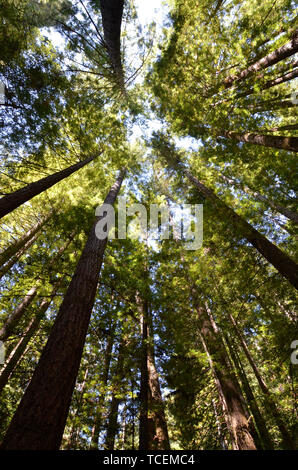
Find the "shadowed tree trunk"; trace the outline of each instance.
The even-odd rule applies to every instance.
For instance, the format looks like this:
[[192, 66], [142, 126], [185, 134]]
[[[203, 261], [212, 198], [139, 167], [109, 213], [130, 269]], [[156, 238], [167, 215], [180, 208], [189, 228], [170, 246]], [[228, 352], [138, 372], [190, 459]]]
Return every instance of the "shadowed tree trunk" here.
[[258, 431], [258, 436], [262, 444], [262, 448], [266, 450], [270, 450], [274, 449], [274, 443], [270, 435], [265, 421], [260, 410], [252, 389], [247, 378], [246, 374], [236, 350], [227, 337], [225, 337], [229, 350], [230, 355], [235, 367], [235, 369], [240, 379], [246, 398], [248, 404], [255, 421], [256, 426]]
[[24, 187], [14, 192], [7, 195], [0, 199], [0, 219], [6, 215], [14, 210], [21, 205], [30, 200], [37, 195], [48, 189], [57, 183], [69, 176], [95, 159], [99, 155], [95, 155], [90, 157], [71, 166], [63, 170], [41, 179], [35, 182], [31, 183]]
[[[66, 293], [53, 326], [48, 340], [32, 378], [14, 415], [1, 446], [2, 449], [54, 450], [59, 448], [61, 442], [73, 391], [75, 384], [96, 293], [99, 275], [108, 238], [98, 239], [95, 233], [95, 228], [99, 219], [98, 217], [93, 225], [72, 279]], [[105, 200], [105, 203], [113, 205], [120, 189], [126, 171], [122, 171]]]
[[31, 339], [37, 331], [41, 322], [45, 315], [45, 314], [53, 299], [56, 295], [60, 285], [63, 278], [62, 277], [55, 285], [50, 296], [43, 298], [40, 305], [37, 313], [35, 316], [30, 322], [23, 336], [19, 341], [9, 356], [0, 373], [0, 393], [7, 383], [14, 369], [24, 354], [28, 344]]
[[[261, 90], [265, 90], [270, 88], [292, 80], [298, 77], [298, 68], [294, 68], [294, 69], [274, 79], [270, 80], [266, 82], [262, 85], [260, 86]], [[235, 97], [236, 99], [248, 96], [255, 93], [255, 89], [250, 89], [245, 92], [237, 94]]]
[[36, 233], [32, 238], [28, 240], [22, 248], [13, 256], [10, 259], [0, 270], [0, 279], [6, 274], [7, 274], [14, 265], [22, 256], [32, 245], [38, 237], [39, 233]]
[[[25, 313], [27, 308], [31, 304], [34, 299], [41, 284], [42, 280], [40, 278], [35, 285], [28, 291], [23, 300], [16, 308], [6, 321], [0, 331], [0, 340], [6, 340], [12, 333], [14, 328], [19, 321]], [[73, 232], [70, 236], [66, 243], [59, 249], [57, 255], [53, 258], [49, 264], [49, 267], [53, 266], [59, 259], [64, 252], [68, 247], [72, 240], [76, 232]]]
[[276, 404], [269, 389], [262, 376], [249, 350], [245, 340], [243, 336], [238, 327], [237, 323], [234, 318], [230, 313], [229, 318], [240, 341], [243, 350], [254, 372], [256, 378], [263, 393], [266, 397], [266, 404], [269, 410], [277, 425], [282, 436], [283, 444], [286, 449], [295, 450], [295, 445], [287, 428], [280, 414]]
[[244, 80], [252, 74], [262, 69], [265, 69], [295, 54], [298, 50], [298, 31], [296, 30], [293, 35], [292, 40], [288, 42], [276, 50], [270, 53], [253, 64], [246, 69], [233, 75], [228, 77], [224, 80], [224, 84], [225, 88], [231, 87], [234, 83], [239, 81]]
[[139, 450], [148, 450], [149, 446], [149, 421], [148, 417], [149, 405], [149, 384], [148, 361], [148, 348], [149, 328], [148, 324], [147, 319], [145, 315], [146, 308], [143, 307], [143, 301], [140, 297], [138, 292], [136, 298], [136, 302], [141, 315], [140, 317], [142, 342], [141, 345], [141, 359], [140, 370], [141, 374], [140, 387], [140, 402], [139, 437]]
[[34, 237], [53, 215], [53, 211], [49, 211], [51, 212], [43, 219], [37, 223], [28, 231], [20, 238], [9, 245], [0, 255], [0, 266], [4, 265], [13, 256], [17, 254], [20, 250], [24, 248], [29, 241]]
[[230, 367], [228, 359], [226, 355], [224, 346], [218, 332], [215, 332], [206, 311], [202, 307], [198, 307], [197, 309], [202, 341], [204, 347], [209, 357], [210, 365], [217, 380], [217, 386], [220, 390], [219, 392], [221, 399], [224, 399], [230, 432], [232, 436], [233, 448], [241, 450], [257, 450], [250, 430], [249, 425], [243, 405], [243, 397], [241, 396], [237, 382]]
[[[108, 382], [113, 345], [114, 345], [115, 335], [116, 322], [111, 323], [107, 343], [105, 354], [104, 363], [101, 380], [101, 386], [106, 389]], [[99, 435], [101, 430], [103, 415], [102, 417], [105, 397], [104, 391], [99, 397], [97, 406], [95, 411], [95, 415], [94, 424], [92, 430], [90, 449], [98, 450], [98, 445]]]
[[100, 8], [102, 17], [102, 21], [104, 33], [104, 39], [110, 59], [111, 65], [119, 85], [122, 90], [124, 90], [124, 76], [121, 59], [120, 40], [122, 16], [123, 14], [124, 0], [100, 0]]
[[107, 431], [106, 435], [105, 444], [105, 449], [110, 450], [114, 450], [115, 440], [116, 435], [118, 428], [118, 411], [121, 400], [118, 396], [121, 389], [121, 383], [123, 379], [124, 371], [123, 372], [124, 362], [124, 352], [126, 347], [128, 343], [126, 339], [122, 337], [119, 348], [118, 354], [117, 365], [114, 380], [113, 388], [112, 397], [108, 419]]

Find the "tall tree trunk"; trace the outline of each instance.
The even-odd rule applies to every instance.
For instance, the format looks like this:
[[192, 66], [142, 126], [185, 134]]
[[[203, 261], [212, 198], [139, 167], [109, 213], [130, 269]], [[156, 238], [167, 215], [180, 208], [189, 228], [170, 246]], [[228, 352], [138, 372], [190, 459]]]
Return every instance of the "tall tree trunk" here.
[[118, 425], [117, 418], [118, 420], [118, 411], [121, 400], [118, 396], [121, 389], [121, 385], [123, 378], [124, 357], [124, 352], [127, 345], [127, 340], [122, 336], [119, 348], [118, 355], [117, 364], [114, 381], [113, 388], [112, 397], [108, 419], [107, 431], [106, 435], [105, 444], [105, 449], [110, 450], [114, 450], [115, 441]]
[[272, 148], [281, 149], [289, 151], [298, 152], [298, 137], [293, 137], [270, 135], [261, 135], [250, 133], [239, 133], [232, 131], [228, 131], [220, 130], [219, 133], [219, 137], [224, 137], [234, 141], [253, 144]]
[[86, 165], [97, 157], [99, 155], [95, 155], [87, 158], [63, 170], [41, 179], [35, 182], [31, 183], [24, 187], [14, 192], [7, 195], [0, 199], [0, 219], [6, 215], [14, 210], [21, 205], [30, 200], [41, 193], [72, 174], [78, 170]]
[[49, 220], [53, 214], [53, 209], [46, 217], [37, 223], [21, 237], [9, 245], [0, 255], [0, 266], [4, 265], [10, 258], [18, 253], [40, 230]]
[[[112, 351], [115, 339], [115, 335], [116, 321], [110, 323], [110, 327], [105, 354], [103, 372], [102, 370], [101, 385], [105, 390], [107, 386], [110, 368], [111, 359], [112, 355]], [[92, 431], [90, 449], [98, 450], [98, 445], [99, 435], [101, 430], [102, 424], [102, 415], [105, 397], [105, 393], [101, 393], [100, 398], [99, 396], [97, 407], [96, 407], [94, 423]]]
[[[260, 86], [261, 90], [265, 90], [270, 88], [292, 80], [298, 77], [298, 68], [294, 68], [294, 69], [274, 79], [268, 81], [264, 83], [264, 84]], [[237, 99], [239, 98], [248, 96], [255, 93], [255, 89], [250, 89], [242, 93], [237, 94], [235, 97]]]
[[252, 389], [247, 378], [246, 374], [236, 350], [234, 348], [229, 339], [225, 337], [229, 350], [231, 358], [234, 364], [237, 373], [240, 379], [249, 407], [254, 418], [255, 422], [258, 432], [258, 436], [262, 443], [262, 448], [266, 450], [270, 450], [274, 449], [274, 443], [270, 435], [265, 421], [260, 410]]
[[8, 318], [5, 323], [2, 327], [0, 331], [0, 340], [5, 341], [12, 333], [14, 328], [21, 318], [22, 318], [28, 307], [33, 301], [37, 293], [38, 288], [40, 284], [38, 283], [29, 290], [24, 297], [22, 301], [16, 308]]
[[256, 191], [241, 183], [239, 183], [233, 179], [227, 177], [221, 173], [221, 177], [226, 183], [231, 184], [242, 189], [245, 193], [253, 195], [255, 199], [266, 204], [267, 206], [283, 215], [296, 224], [298, 224], [298, 213], [295, 212], [281, 205], [270, 200]]
[[12, 256], [6, 264], [0, 268], [0, 279], [6, 274], [7, 274], [14, 265], [21, 257], [32, 245], [38, 237], [39, 233], [36, 233], [32, 238], [28, 240], [22, 248], [13, 256]]
[[139, 431], [139, 450], [149, 450], [149, 420], [148, 416], [149, 408], [149, 384], [148, 361], [148, 348], [149, 330], [149, 326], [145, 314], [145, 310], [142, 304], [143, 300], [139, 296], [139, 294], [136, 295], [136, 300], [141, 316], [140, 315], [141, 329], [142, 340], [141, 347], [141, 359], [140, 370], [141, 374], [140, 387], [140, 408]]
[[41, 322], [45, 315], [45, 314], [53, 299], [55, 297], [63, 279], [62, 277], [55, 285], [50, 296], [43, 298], [40, 305], [37, 313], [33, 319], [30, 322], [23, 336], [19, 341], [9, 356], [0, 373], [0, 393], [6, 385], [14, 369], [24, 354], [28, 344], [31, 339], [37, 331]]
[[288, 279], [291, 284], [298, 290], [298, 273], [297, 264], [264, 236], [255, 229], [232, 209], [219, 199], [217, 195], [213, 191], [208, 188], [188, 171], [182, 168], [182, 171], [203, 196], [207, 198], [225, 217], [226, 220], [230, 220], [232, 223], [236, 232], [237, 232], [254, 246], [279, 272], [283, 276]]
[[246, 69], [233, 75], [228, 77], [224, 80], [224, 84], [225, 88], [231, 87], [234, 83], [239, 81], [244, 80], [252, 74], [262, 69], [265, 69], [295, 54], [298, 50], [298, 31], [296, 30], [293, 34], [293, 38], [288, 42], [276, 50], [270, 53], [253, 64]]
[[260, 387], [262, 391], [266, 397], [266, 403], [270, 412], [276, 423], [282, 436], [284, 446], [286, 449], [295, 450], [295, 445], [287, 428], [280, 414], [275, 402], [269, 389], [262, 376], [249, 350], [245, 340], [243, 336], [238, 327], [237, 323], [234, 318], [230, 313], [229, 317], [242, 346], [242, 348], [253, 370]]
[[108, 52], [111, 64], [119, 85], [122, 90], [124, 90], [124, 77], [121, 59], [120, 42], [121, 27], [124, 3], [124, 0], [100, 0], [100, 6], [104, 35], [104, 39]]
[[214, 331], [209, 318], [205, 310], [200, 306], [197, 310], [203, 344], [212, 359], [211, 365], [217, 378], [221, 391], [220, 395], [224, 397], [229, 424], [229, 428], [232, 435], [232, 440], [234, 443], [234, 448], [241, 450], [257, 450], [252, 436], [250, 432], [249, 425], [243, 405], [243, 398], [240, 393], [237, 381], [230, 367], [223, 343], [218, 333]]
[[[86, 336], [97, 288], [98, 279], [108, 238], [99, 241], [95, 233], [96, 220], [92, 228], [70, 284], [68, 288], [47, 342], [29, 385], [26, 390], [18, 408], [13, 417], [2, 444], [1, 449], [55, 450], [59, 448], [81, 359]], [[122, 171], [105, 200], [105, 203], [113, 205], [120, 189], [126, 171]]]
[[[19, 321], [25, 313], [28, 307], [33, 301], [36, 295], [42, 281], [41, 279], [38, 279], [35, 285], [28, 291], [23, 300], [16, 308], [6, 321], [0, 331], [0, 340], [5, 341], [12, 333], [14, 328]], [[53, 257], [53, 258], [49, 264], [49, 267], [53, 266], [61, 256], [68, 247], [72, 240], [76, 232], [72, 232], [72, 233], [67, 241], [58, 251], [57, 255]]]
[[164, 406], [161, 392], [160, 387], [158, 374], [156, 369], [154, 351], [153, 335], [151, 334], [149, 328], [150, 339], [149, 337], [148, 354], [148, 368], [149, 380], [150, 402], [150, 413], [152, 417], [154, 425], [154, 433], [152, 449], [159, 450], [170, 450], [170, 445], [166, 419], [165, 417]]

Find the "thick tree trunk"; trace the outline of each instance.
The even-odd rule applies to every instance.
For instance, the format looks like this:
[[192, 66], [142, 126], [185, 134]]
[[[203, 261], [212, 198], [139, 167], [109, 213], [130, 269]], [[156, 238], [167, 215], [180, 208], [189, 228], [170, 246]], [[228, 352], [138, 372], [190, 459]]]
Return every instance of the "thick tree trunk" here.
[[219, 133], [219, 137], [223, 137], [239, 142], [247, 143], [273, 148], [296, 152], [298, 152], [298, 137], [293, 137], [270, 135], [261, 135], [250, 133], [239, 133], [231, 131], [227, 131], [221, 130]]
[[216, 194], [202, 183], [188, 171], [184, 169], [183, 172], [203, 196], [210, 200], [213, 205], [224, 215], [226, 220], [230, 220], [232, 223], [236, 232], [237, 232], [255, 247], [266, 259], [270, 263], [278, 270], [280, 274], [287, 278], [292, 285], [298, 290], [298, 273], [297, 264], [264, 236], [260, 233], [222, 201], [218, 198]]
[[[105, 390], [107, 386], [109, 374], [112, 355], [112, 351], [114, 343], [115, 338], [114, 333], [115, 335], [116, 322], [110, 324], [110, 329], [105, 354], [103, 372], [102, 370], [101, 385]], [[103, 408], [106, 394], [102, 393], [99, 398], [95, 413], [94, 425], [92, 431], [90, 449], [93, 450], [98, 450], [98, 445], [99, 435], [101, 430], [102, 424], [102, 418]]]
[[266, 402], [269, 409], [277, 425], [282, 436], [284, 446], [286, 449], [295, 450], [295, 445], [287, 428], [279, 412], [275, 402], [269, 389], [260, 373], [258, 368], [250, 352], [243, 336], [238, 327], [237, 323], [234, 318], [230, 313], [229, 317], [242, 346], [244, 352], [253, 370], [260, 387], [262, 391], [266, 397]]
[[[81, 359], [86, 336], [97, 288], [98, 279], [108, 238], [99, 241], [95, 233], [96, 221], [92, 228], [70, 284], [68, 288], [47, 342], [29, 385], [26, 390], [19, 406], [14, 415], [1, 446], [2, 449], [54, 450], [59, 448]], [[104, 203], [113, 205], [120, 188], [125, 173], [123, 170], [106, 198]]]
[[42, 320], [45, 314], [53, 299], [56, 295], [60, 285], [63, 278], [61, 278], [56, 284], [50, 296], [42, 299], [39, 309], [36, 315], [30, 322], [23, 336], [19, 341], [9, 356], [3, 368], [0, 373], [0, 393], [7, 383], [14, 369], [24, 354], [28, 344], [31, 339], [37, 331]]
[[243, 71], [239, 72], [232, 76], [227, 77], [224, 81], [225, 88], [231, 87], [234, 83], [239, 81], [244, 80], [252, 74], [262, 69], [265, 69], [295, 54], [298, 50], [298, 31], [296, 30], [293, 35], [292, 40], [282, 46], [256, 62]]
[[53, 215], [53, 210], [47, 216], [36, 224], [20, 238], [9, 245], [0, 255], [0, 266], [4, 265], [11, 257], [15, 255], [26, 246], [26, 245], [40, 230], [48, 221]]
[[41, 179], [35, 182], [31, 183], [24, 187], [14, 192], [7, 195], [0, 199], [0, 219], [6, 215], [14, 210], [21, 205], [30, 200], [41, 193], [72, 174], [78, 170], [86, 165], [97, 157], [97, 155], [90, 157], [71, 166], [63, 170]]
[[104, 33], [104, 39], [108, 52], [112, 68], [118, 80], [120, 88], [124, 90], [124, 77], [121, 59], [120, 42], [121, 27], [124, 3], [124, 0], [100, 0], [100, 8], [102, 17], [102, 21]]
[[243, 398], [240, 393], [237, 381], [232, 372], [226, 354], [225, 349], [219, 334], [214, 331], [209, 318], [205, 310], [201, 306], [197, 310], [203, 344], [212, 359], [211, 366], [218, 381], [221, 391], [220, 393], [221, 399], [223, 395], [228, 416], [229, 428], [232, 435], [232, 442], [234, 442], [234, 448], [241, 450], [257, 450], [252, 436], [250, 432], [249, 425], [243, 405]]
[[255, 199], [267, 205], [267, 206], [283, 215], [296, 224], [298, 224], [298, 213], [295, 212], [275, 202], [268, 199], [256, 191], [251, 189], [247, 186], [241, 183], [237, 183], [234, 179], [226, 177], [225, 175], [221, 174], [221, 178], [227, 183], [234, 186], [239, 187], [247, 194], [252, 194]]

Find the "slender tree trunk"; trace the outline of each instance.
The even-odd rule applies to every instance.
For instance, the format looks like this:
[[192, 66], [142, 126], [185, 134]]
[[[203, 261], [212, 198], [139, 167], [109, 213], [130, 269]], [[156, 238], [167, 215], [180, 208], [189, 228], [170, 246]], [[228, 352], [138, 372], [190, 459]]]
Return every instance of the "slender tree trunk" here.
[[[77, 406], [73, 415], [74, 420], [79, 414], [83, 400], [83, 397], [89, 372], [89, 367], [88, 364], [85, 370], [83, 381], [81, 385], [80, 386], [79, 393], [79, 397]], [[75, 422], [74, 423], [71, 429], [69, 440], [66, 447], [69, 450], [75, 450], [76, 448], [80, 430]]]
[[[86, 336], [97, 288], [98, 279], [108, 238], [99, 241], [95, 233], [96, 221], [92, 228], [70, 284], [68, 288], [47, 342], [29, 385], [26, 390], [20, 404], [13, 417], [1, 446], [2, 449], [54, 450], [59, 448], [81, 359]], [[105, 200], [105, 203], [113, 205], [120, 189], [125, 172], [122, 171]]]
[[55, 297], [63, 279], [62, 277], [55, 285], [52, 292], [50, 296], [42, 299], [39, 309], [36, 315], [30, 322], [23, 336], [19, 341], [9, 356], [0, 374], [0, 393], [6, 385], [14, 369], [24, 354], [28, 344], [31, 339], [37, 331], [42, 320], [48, 308], [54, 297]]
[[[268, 81], [261, 85], [261, 90], [265, 90], [270, 88], [292, 80], [298, 77], [298, 68], [294, 68], [293, 70], [289, 71], [281, 76], [274, 79]], [[235, 98], [237, 99], [240, 98], [248, 96], [255, 93], [255, 89], [250, 89], [245, 92], [237, 94]]]
[[[19, 321], [23, 316], [29, 306], [33, 301], [36, 295], [42, 281], [39, 279], [35, 285], [28, 291], [23, 300], [16, 308], [6, 321], [0, 331], [0, 340], [5, 341], [12, 333], [14, 328]], [[59, 249], [57, 254], [52, 260], [49, 264], [49, 267], [53, 266], [56, 261], [60, 258], [71, 242], [76, 232], [73, 232], [70, 236], [66, 243]]]
[[239, 81], [244, 80], [252, 74], [257, 72], [262, 69], [265, 69], [295, 54], [298, 50], [298, 31], [296, 30], [293, 35], [292, 40], [288, 42], [276, 50], [270, 53], [253, 64], [246, 69], [233, 75], [228, 77], [224, 80], [224, 84], [225, 88], [231, 87], [234, 83]]
[[267, 206], [283, 215], [296, 224], [298, 224], [298, 213], [295, 212], [275, 202], [268, 199], [256, 191], [251, 189], [247, 186], [243, 184], [237, 182], [233, 179], [229, 178], [222, 174], [221, 173], [221, 178], [227, 183], [234, 186], [239, 187], [243, 190], [248, 194], [252, 194], [256, 200], [266, 204]]
[[41, 193], [72, 174], [78, 170], [86, 165], [97, 157], [99, 155], [95, 155], [90, 157], [71, 166], [63, 170], [41, 179], [35, 182], [31, 183], [24, 187], [14, 192], [7, 195], [0, 199], [0, 219], [6, 215], [14, 210], [21, 205], [30, 200]]
[[286, 130], [298, 130], [298, 124], [294, 124], [292, 125], [288, 125], [272, 128], [264, 130], [267, 132], [277, 132], [281, 130], [281, 131]]
[[5, 341], [12, 333], [14, 328], [19, 321], [23, 316], [25, 312], [28, 307], [33, 301], [37, 293], [38, 288], [39, 286], [39, 282], [29, 290], [20, 304], [16, 308], [6, 321], [0, 331], [0, 340]]
[[298, 152], [298, 137], [293, 137], [270, 135], [261, 135], [250, 133], [239, 133], [231, 131], [227, 131], [221, 130], [218, 136], [227, 138], [234, 141], [253, 144], [272, 148], [281, 149], [289, 151]]
[[[101, 386], [106, 389], [108, 382], [113, 345], [114, 345], [116, 323], [111, 322], [109, 334], [105, 354], [103, 372], [102, 370]], [[94, 425], [92, 431], [90, 449], [94, 450], [98, 450], [98, 442], [102, 424], [102, 416], [105, 397], [105, 393], [101, 393], [98, 402], [96, 409], [95, 416]]]
[[123, 378], [124, 356], [124, 352], [127, 345], [126, 339], [122, 336], [119, 348], [118, 355], [116, 371], [115, 375], [112, 395], [112, 399], [109, 413], [107, 430], [105, 442], [105, 449], [110, 450], [114, 450], [115, 440], [116, 435], [118, 427], [118, 421], [117, 423], [118, 415], [118, 411], [121, 400], [118, 396], [121, 389], [121, 385]]
[[152, 448], [156, 450], [170, 450], [170, 445], [166, 419], [165, 417], [164, 406], [161, 393], [158, 375], [156, 368], [155, 362], [154, 349], [153, 337], [154, 336], [150, 335], [150, 340], [148, 350], [148, 368], [149, 380], [150, 402], [150, 413], [153, 419], [155, 433], [154, 434], [153, 442]]
[[13, 256], [10, 259], [5, 265], [0, 268], [0, 279], [6, 274], [7, 274], [14, 265], [21, 257], [32, 245], [38, 237], [39, 233], [36, 233], [32, 238], [28, 240], [22, 248]]
[[149, 408], [149, 384], [148, 361], [148, 348], [149, 330], [149, 326], [147, 320], [142, 303], [143, 302], [138, 293], [136, 296], [136, 300], [141, 316], [140, 320], [141, 322], [141, 333], [142, 337], [141, 352], [141, 359], [140, 370], [141, 374], [140, 387], [140, 409], [139, 432], [139, 450], [149, 450], [149, 420], [148, 416]]
[[227, 442], [222, 429], [220, 418], [218, 414], [217, 407], [216, 403], [214, 399], [212, 399], [212, 404], [214, 412], [214, 416], [215, 416], [217, 430], [220, 443], [221, 447], [223, 450], [227, 450], [228, 448]]
[[53, 211], [49, 211], [51, 212], [43, 219], [36, 224], [20, 238], [9, 245], [0, 255], [0, 266], [4, 265], [11, 257], [17, 254], [20, 250], [24, 248], [29, 241], [34, 237], [53, 215]]
[[255, 422], [258, 432], [258, 436], [262, 443], [262, 448], [266, 450], [274, 450], [274, 443], [270, 435], [265, 421], [262, 415], [252, 389], [247, 378], [245, 371], [242, 365], [239, 357], [236, 351], [229, 340], [225, 338], [229, 349], [230, 355], [241, 382], [249, 407], [254, 418]]
[[255, 247], [279, 272], [283, 276], [288, 279], [291, 284], [298, 290], [298, 273], [297, 264], [264, 236], [255, 229], [232, 209], [219, 199], [217, 195], [213, 191], [208, 188], [188, 171], [184, 169], [182, 170], [187, 177], [198, 190], [205, 197], [223, 214], [225, 215], [225, 219], [231, 221], [236, 232], [237, 232]]
[[253, 370], [260, 387], [262, 391], [266, 397], [266, 403], [277, 425], [282, 436], [284, 445], [286, 449], [295, 450], [295, 445], [287, 428], [279, 412], [275, 402], [266, 383], [261, 375], [259, 370], [249, 350], [244, 338], [239, 329], [237, 323], [234, 318], [230, 313], [229, 317], [234, 327], [236, 333], [240, 341], [244, 352]]
[[250, 432], [249, 425], [243, 405], [243, 398], [240, 394], [238, 384], [230, 368], [229, 362], [226, 356], [224, 347], [221, 339], [217, 333], [213, 330], [210, 319], [202, 307], [197, 309], [201, 332], [201, 336], [203, 339], [203, 344], [212, 359], [211, 367], [212, 367], [220, 385], [221, 393], [225, 400], [230, 425], [229, 427], [232, 434], [232, 440], [234, 443], [234, 448], [241, 450], [257, 450], [252, 436]]

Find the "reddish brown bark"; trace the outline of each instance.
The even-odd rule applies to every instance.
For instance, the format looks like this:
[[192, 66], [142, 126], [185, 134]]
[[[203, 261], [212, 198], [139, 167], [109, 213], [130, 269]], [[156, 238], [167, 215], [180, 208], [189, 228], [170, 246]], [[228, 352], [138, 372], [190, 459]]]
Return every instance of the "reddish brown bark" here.
[[239, 133], [231, 131], [220, 131], [219, 135], [235, 141], [268, 147], [286, 150], [289, 151], [298, 152], [298, 137], [293, 137], [270, 135], [261, 135], [250, 133]]
[[[78, 371], [97, 288], [97, 284], [107, 240], [99, 240], [95, 233], [96, 221], [92, 228], [70, 284], [68, 288], [47, 342], [35, 371], [8, 429], [1, 446], [2, 449], [54, 450], [59, 448], [62, 438], [64, 428]], [[113, 204], [120, 189], [124, 174], [123, 170], [105, 200], [106, 204]]]
[[232, 440], [235, 449], [244, 450], [257, 450], [250, 430], [249, 425], [243, 405], [243, 398], [240, 393], [239, 387], [231, 369], [229, 363], [222, 341], [218, 333], [213, 330], [209, 317], [203, 307], [197, 309], [202, 341], [204, 347], [209, 356], [210, 365], [217, 380], [216, 384], [218, 388], [220, 397], [224, 404], [230, 432], [232, 436]]
[[221, 213], [225, 215], [226, 220], [230, 220], [237, 234], [237, 232], [248, 241], [278, 270], [280, 274], [287, 278], [292, 285], [298, 290], [298, 269], [297, 264], [264, 236], [255, 229], [247, 222], [222, 201], [218, 197], [212, 190], [208, 188], [188, 171], [184, 169], [183, 172], [194, 185], [202, 195], [204, 195]]
[[296, 30], [293, 35], [292, 40], [288, 42], [276, 50], [270, 53], [253, 64], [246, 69], [233, 75], [228, 77], [224, 80], [224, 84], [225, 88], [231, 87], [234, 83], [245, 79], [252, 74], [262, 69], [265, 69], [293, 55], [298, 51], [298, 31]]

